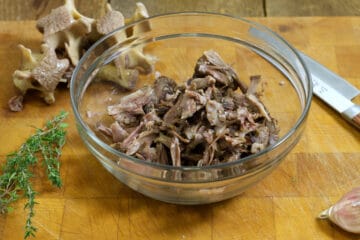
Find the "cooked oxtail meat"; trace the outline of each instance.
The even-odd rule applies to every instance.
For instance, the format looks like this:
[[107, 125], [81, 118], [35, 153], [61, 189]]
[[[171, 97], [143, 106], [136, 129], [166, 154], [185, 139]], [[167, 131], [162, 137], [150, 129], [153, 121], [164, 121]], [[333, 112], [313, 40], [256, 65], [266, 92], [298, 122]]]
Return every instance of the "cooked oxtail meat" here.
[[156, 78], [153, 86], [147, 86], [123, 97], [118, 103], [107, 107], [108, 113], [115, 121], [109, 126], [99, 125], [98, 130], [111, 139], [114, 147], [123, 152], [143, 160], [176, 166], [204, 166], [235, 161], [261, 151], [278, 140], [278, 130], [277, 122], [269, 113], [256, 90], [261, 80], [259, 75], [250, 77], [250, 85], [248, 86], [240, 79], [232, 67], [224, 62], [218, 53], [212, 50], [208, 50], [196, 61], [194, 76], [182, 85], [178, 85], [174, 80], [162, 75]]

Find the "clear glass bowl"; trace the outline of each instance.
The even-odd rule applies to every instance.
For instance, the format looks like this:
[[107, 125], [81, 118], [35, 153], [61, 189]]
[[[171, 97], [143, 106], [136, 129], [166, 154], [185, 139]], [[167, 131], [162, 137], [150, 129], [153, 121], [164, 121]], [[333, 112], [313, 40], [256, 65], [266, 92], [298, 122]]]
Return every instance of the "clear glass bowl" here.
[[[250, 21], [223, 15], [203, 13], [176, 13], [165, 15], [155, 16], [118, 29], [95, 43], [81, 59], [73, 74], [70, 87], [72, 105], [80, 136], [90, 151], [111, 174], [131, 188], [152, 198], [167, 202], [182, 204], [199, 204], [215, 202], [234, 197], [261, 180], [273, 170], [295, 146], [303, 131], [308, 113], [312, 96], [312, 84], [308, 73], [301, 59], [295, 50], [284, 40], [266, 27]], [[164, 75], [184, 82], [192, 75], [196, 61], [206, 50], [213, 49], [221, 55], [225, 62], [229, 63], [243, 80], [249, 82], [249, 76], [261, 74], [264, 83], [262, 100], [273, 117], [277, 119], [280, 130], [280, 137], [278, 142], [258, 153], [233, 162], [203, 167], [176, 167], [148, 162], [129, 156], [112, 148], [106, 140], [100, 136], [94, 128], [97, 121], [104, 121], [108, 118], [106, 110], [107, 106], [118, 101], [121, 97], [118, 91], [114, 91], [114, 85], [102, 80], [98, 75], [101, 70], [130, 49], [142, 47], [144, 53], [156, 57], [155, 69], [152, 73], [140, 76], [136, 89], [153, 82], [157, 71]], [[123, 38], [129, 32], [131, 37]]]

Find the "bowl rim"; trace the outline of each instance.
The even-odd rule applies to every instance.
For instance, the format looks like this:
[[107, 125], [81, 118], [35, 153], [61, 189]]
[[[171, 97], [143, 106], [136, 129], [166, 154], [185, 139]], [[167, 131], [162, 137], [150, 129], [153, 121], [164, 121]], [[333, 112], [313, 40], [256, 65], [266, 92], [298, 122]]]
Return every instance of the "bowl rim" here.
[[[313, 95], [313, 85], [310, 73], [304, 61], [296, 49], [286, 40], [280, 35], [268, 27], [257, 22], [240, 17], [236, 17], [228, 14], [210, 12], [194, 11], [184, 11], [180, 12], [171, 12], [154, 15], [144, 19], [136, 21], [118, 28], [100, 38], [88, 49], [80, 59], [73, 72], [70, 82], [70, 90], [71, 106], [77, 122], [86, 132], [89, 137], [108, 152], [123, 158], [133, 161], [137, 164], [144, 165], [154, 168], [164, 170], [171, 170], [191, 171], [221, 169], [238, 165], [256, 158], [260, 156], [265, 155], [277, 148], [289, 139], [304, 123], [309, 112]], [[204, 17], [208, 16], [217, 17], [222, 17], [243, 22], [261, 29], [272, 35], [286, 45], [296, 57], [305, 73], [305, 77], [307, 80], [307, 92], [302, 83], [302, 88], [307, 96], [303, 110], [292, 128], [288, 131], [275, 143], [258, 152], [232, 162], [215, 164], [216, 165], [202, 166], [175, 166], [151, 162], [145, 161], [128, 155], [111, 147], [99, 138], [97, 136], [82, 119], [76, 106], [74, 88], [75, 77], [78, 73], [82, 65], [94, 49], [117, 32], [149, 20], [164, 17], [174, 17], [179, 15], [192, 16], [200, 16]], [[267, 165], [272, 163], [272, 161], [268, 161], [260, 167], [266, 167]], [[248, 173], [258, 169], [258, 166], [253, 169], [249, 169]], [[113, 161], [113, 164], [119, 167], [119, 164]]]

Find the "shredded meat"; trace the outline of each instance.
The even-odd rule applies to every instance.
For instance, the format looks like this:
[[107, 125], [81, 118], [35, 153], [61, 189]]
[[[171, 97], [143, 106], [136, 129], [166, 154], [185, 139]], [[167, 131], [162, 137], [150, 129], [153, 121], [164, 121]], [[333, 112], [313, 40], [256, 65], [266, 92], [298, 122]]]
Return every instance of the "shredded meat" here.
[[108, 114], [114, 117], [115, 122], [109, 127], [100, 125], [98, 129], [113, 140], [113, 146], [119, 150], [143, 160], [176, 166], [204, 166], [235, 161], [261, 151], [278, 140], [278, 129], [276, 120], [271, 117], [256, 90], [261, 80], [261, 76], [251, 76], [249, 86], [242, 82], [232, 68], [222, 60], [219, 54], [211, 50], [205, 52], [197, 61], [193, 77], [183, 85], [178, 85], [174, 80], [164, 76], [157, 76], [154, 85], [143, 88], [123, 97], [119, 103], [108, 107]]
[[116, 120], [110, 127], [111, 131], [111, 134], [114, 142], [119, 142], [123, 140], [129, 135], [127, 131], [123, 128], [120, 125]]
[[9, 107], [11, 111], [17, 112], [22, 111], [23, 107], [23, 96], [21, 95], [17, 95], [19, 96], [13, 96], [13, 97], [9, 99], [8, 104]]

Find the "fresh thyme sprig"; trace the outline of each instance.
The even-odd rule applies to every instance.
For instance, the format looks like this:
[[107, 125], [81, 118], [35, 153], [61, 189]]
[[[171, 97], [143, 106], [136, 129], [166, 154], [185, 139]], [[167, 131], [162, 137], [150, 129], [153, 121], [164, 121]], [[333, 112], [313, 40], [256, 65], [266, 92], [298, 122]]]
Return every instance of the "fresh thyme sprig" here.
[[43, 129], [37, 128], [35, 133], [22, 144], [18, 151], [7, 155], [6, 161], [2, 169], [2, 173], [0, 176], [0, 213], [6, 213], [12, 210], [11, 204], [21, 197], [26, 197], [27, 201], [24, 207], [28, 212], [25, 227], [25, 239], [31, 236], [35, 236], [36, 229], [33, 225], [32, 220], [34, 216], [35, 197], [36, 193], [33, 188], [30, 180], [34, 175], [31, 171], [32, 167], [38, 164], [42, 159], [42, 164], [46, 171], [48, 178], [52, 184], [60, 188], [62, 184], [60, 176], [60, 164], [59, 159], [63, 145], [65, 144], [67, 124], [63, 122], [67, 116], [67, 112], [60, 112], [60, 114], [48, 121]]

